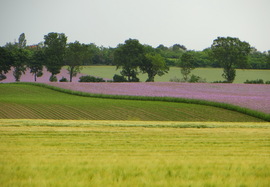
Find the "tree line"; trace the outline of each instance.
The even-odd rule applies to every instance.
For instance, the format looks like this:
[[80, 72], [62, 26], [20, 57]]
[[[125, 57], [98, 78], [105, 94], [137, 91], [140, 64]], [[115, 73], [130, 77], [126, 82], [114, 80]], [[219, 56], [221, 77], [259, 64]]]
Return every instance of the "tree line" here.
[[52, 32], [44, 36], [44, 41], [32, 46], [28, 46], [24, 32], [19, 37], [18, 42], [8, 43], [4, 46], [0, 48], [0, 81], [6, 78], [5, 74], [13, 67], [13, 74], [17, 82], [28, 67], [35, 78], [42, 76], [43, 65], [51, 74], [50, 81], [57, 81], [56, 75], [58, 74], [63, 66], [67, 66], [70, 75], [69, 80], [71, 83], [73, 77], [77, 75], [80, 71], [81, 66], [86, 65], [98, 64], [107, 65], [115, 65], [117, 69], [121, 69], [121, 75], [114, 75], [114, 81], [119, 82], [135, 82], [139, 81], [137, 75], [140, 73], [146, 73], [148, 77], [147, 81], [153, 81], [156, 75], [161, 76], [168, 72], [170, 66], [180, 66], [184, 81], [188, 81], [190, 77], [190, 73], [194, 68], [201, 67], [220, 67], [224, 69], [223, 77], [226, 79], [226, 82], [234, 82], [236, 68], [257, 69], [270, 69], [270, 52], [261, 52], [252, 47], [246, 42], [241, 41], [237, 38], [227, 37], [219, 37], [213, 42], [212, 46], [202, 51], [196, 51], [188, 50], [184, 45], [176, 44], [170, 47], [160, 45], [155, 48], [151, 46], [142, 44], [136, 39], [127, 39], [124, 44], [119, 44], [116, 48], [97, 46], [93, 43], [89, 44], [83, 44], [77, 41], [71, 43], [67, 43], [67, 36], [63, 33], [58, 33]]

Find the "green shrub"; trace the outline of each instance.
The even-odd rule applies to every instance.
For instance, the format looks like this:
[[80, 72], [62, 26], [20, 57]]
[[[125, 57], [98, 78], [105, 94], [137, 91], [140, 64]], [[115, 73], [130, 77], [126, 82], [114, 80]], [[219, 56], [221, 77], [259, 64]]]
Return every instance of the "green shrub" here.
[[176, 76], [170, 79], [170, 82], [181, 82], [185, 83], [183, 82], [196, 83], [206, 83], [206, 79], [201, 78], [200, 76], [193, 75], [186, 81], [183, 79], [177, 78]]
[[124, 76], [115, 74], [113, 78], [113, 82], [127, 82], [127, 80]]
[[264, 81], [262, 79], [259, 79], [255, 80], [249, 80], [251, 81], [247, 80], [243, 83], [248, 84], [264, 84]]
[[270, 81], [266, 81], [265, 84], [270, 84]]
[[96, 77], [87, 75], [88, 76], [82, 76], [78, 79], [80, 79], [79, 82], [105, 82], [105, 80], [101, 78]]
[[193, 75], [192, 75], [190, 79], [189, 78], [188, 82], [193, 83], [204, 83], [207, 81], [199, 76]]
[[215, 81], [213, 82], [211, 83], [230, 83], [232, 82], [224, 81]]
[[60, 82], [68, 82], [68, 81], [65, 77], [61, 77], [63, 78], [58, 81]]
[[5, 78], [6, 80], [6, 76], [2, 74], [0, 74], [0, 81], [4, 80]]
[[173, 82], [181, 82], [183, 81], [179, 78], [177, 78], [176, 76], [172, 78], [168, 81]]
[[57, 77], [54, 75], [52, 75], [49, 80], [51, 81], [49, 82], [57, 82]]
[[131, 77], [133, 78], [129, 81], [132, 82], [140, 82], [139, 78], [137, 77]]
[[38, 71], [37, 73], [37, 77], [39, 77], [43, 76], [43, 72], [42, 71]]

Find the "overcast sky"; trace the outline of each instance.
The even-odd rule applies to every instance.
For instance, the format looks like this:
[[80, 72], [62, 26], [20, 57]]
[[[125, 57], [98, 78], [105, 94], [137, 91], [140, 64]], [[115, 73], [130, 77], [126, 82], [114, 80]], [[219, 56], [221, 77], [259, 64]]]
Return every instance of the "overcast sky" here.
[[270, 0], [0, 0], [0, 46], [4, 45], [8, 42], [12, 42], [19, 37], [20, 33], [25, 33], [28, 45], [36, 44], [44, 40], [44, 36], [50, 32], [54, 32], [65, 33], [68, 38], [68, 42], [73, 42], [77, 40], [82, 43], [94, 43], [99, 46], [114, 47], [130, 38], [137, 39], [143, 44], [148, 44], [156, 47], [160, 44], [167, 46], [171, 46], [175, 44], [185, 45], [188, 49], [197, 50], [202, 50], [211, 46], [214, 40], [219, 36], [228, 37], [226, 36], [236, 37], [243, 41], [246, 41], [261, 51], [270, 51]]

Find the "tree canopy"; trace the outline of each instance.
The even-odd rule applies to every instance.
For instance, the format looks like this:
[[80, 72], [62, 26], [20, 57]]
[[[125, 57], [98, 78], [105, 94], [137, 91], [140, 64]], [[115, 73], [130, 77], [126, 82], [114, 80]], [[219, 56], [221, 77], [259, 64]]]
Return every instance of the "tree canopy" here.
[[26, 69], [28, 63], [30, 58], [30, 52], [24, 49], [19, 48], [12, 51], [12, 58], [13, 62], [12, 65], [14, 68], [13, 75], [16, 81], [19, 82], [22, 74], [25, 73]]
[[128, 81], [138, 81], [137, 75], [138, 73], [138, 66], [143, 62], [145, 53], [144, 50], [144, 45], [140, 44], [138, 40], [134, 39], [130, 39], [125, 41], [125, 44], [120, 44], [114, 53], [114, 63], [116, 64], [117, 68], [117, 69], [122, 68], [121, 74], [126, 77], [127, 75]]
[[45, 58], [46, 60], [44, 53], [44, 51], [40, 49], [38, 50], [33, 51], [29, 62], [28, 65], [28, 66], [30, 69], [30, 74], [31, 72], [34, 76], [34, 79], [36, 82], [37, 78], [38, 77], [39, 77], [43, 75], [42, 70], [43, 70], [43, 66], [45, 63]]
[[236, 73], [235, 69], [238, 68], [243, 68], [247, 67], [248, 63], [248, 56], [251, 50], [251, 49], [250, 45], [246, 42], [242, 42], [237, 38], [228, 37], [226, 38], [222, 37], [218, 37], [213, 43], [211, 47], [212, 51], [212, 57], [218, 61], [218, 62], [224, 70], [223, 76], [227, 81], [228, 82], [232, 83], [235, 79]]
[[44, 36], [45, 42], [44, 41], [45, 48], [44, 53], [45, 51], [46, 61], [46, 66], [48, 71], [52, 73], [51, 78], [53, 78], [56, 74], [60, 73], [60, 71], [62, 67], [64, 64], [64, 59], [67, 41], [67, 38], [64, 33], [53, 33], [53, 32]]
[[195, 67], [195, 64], [196, 60], [195, 62], [194, 52], [190, 51], [189, 51], [185, 53], [184, 53], [181, 58], [181, 60], [179, 64], [180, 69], [181, 67], [181, 72], [183, 76], [183, 80], [186, 82], [188, 79], [188, 77], [191, 72]]
[[163, 57], [160, 54], [156, 53], [149, 53], [145, 54], [145, 59], [141, 65], [140, 66], [141, 71], [148, 74], [148, 79], [145, 81], [150, 82], [154, 82], [154, 79], [156, 75], [162, 76], [163, 75], [169, 71], [169, 67], [167, 66], [165, 61]]
[[84, 65], [83, 64], [84, 59], [86, 59], [88, 55], [87, 50], [87, 46], [83, 44], [81, 44], [77, 41], [73, 42], [75, 43], [69, 43], [66, 50], [65, 60], [65, 64], [68, 66], [68, 70], [70, 75], [70, 82], [72, 82], [72, 77], [76, 76], [80, 71], [80, 66]]
[[146, 73], [148, 76], [147, 81], [154, 81], [156, 75], [160, 76], [168, 72], [170, 66], [176, 66], [180, 65], [184, 79], [188, 79], [191, 69], [199, 67], [221, 67], [224, 69], [223, 76], [227, 82], [233, 82], [237, 68], [258, 69], [270, 69], [270, 52], [261, 52], [256, 50], [256, 48], [251, 48], [247, 42], [241, 42], [238, 38], [226, 37], [220, 37], [216, 38], [211, 46], [201, 51], [189, 51], [183, 44], [175, 44], [168, 46], [161, 44], [155, 48], [149, 45], [143, 45], [136, 39], [128, 39], [123, 44], [119, 44], [116, 48], [99, 46], [93, 43], [87, 44], [82, 44], [77, 41], [67, 45], [67, 36], [63, 33], [59, 33], [51, 32], [44, 36], [44, 42], [41, 42], [36, 45], [29, 46], [25, 45], [27, 41], [24, 32], [20, 35], [17, 41], [7, 43], [5, 46], [0, 48], [0, 81], [4, 79], [7, 72], [13, 67], [14, 75], [18, 81], [24, 72], [26, 67], [31, 68], [31, 72], [35, 77], [35, 81], [37, 76], [42, 74], [43, 66], [47, 66], [47, 70], [51, 72], [51, 76], [50, 80], [55, 80], [56, 76], [64, 65], [67, 65], [70, 75], [69, 81], [80, 71], [80, 66], [85, 65], [115, 65], [117, 69], [121, 69], [121, 74], [123, 77], [116, 76], [117, 80], [136, 81], [140, 80], [136, 77], [140, 73]]
[[23, 32], [19, 37], [18, 44], [17, 44], [19, 48], [25, 48], [26, 46], [26, 41], [27, 43], [25, 35]]
[[3, 47], [0, 47], [0, 81], [6, 78], [7, 77], [3, 74], [6, 74], [11, 68], [13, 60], [12, 61], [12, 56], [9, 50]]

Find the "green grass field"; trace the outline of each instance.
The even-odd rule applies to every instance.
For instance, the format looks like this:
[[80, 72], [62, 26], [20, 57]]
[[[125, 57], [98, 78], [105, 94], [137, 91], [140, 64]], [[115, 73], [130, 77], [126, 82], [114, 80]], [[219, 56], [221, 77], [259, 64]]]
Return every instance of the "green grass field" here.
[[[244, 83], [247, 79], [249, 80], [253, 80], [262, 79], [265, 81], [270, 81], [270, 70], [242, 70], [238, 69], [236, 73], [236, 77], [234, 83]], [[116, 66], [85, 66], [83, 70], [82, 69], [82, 73], [88, 74], [94, 76], [110, 79], [112, 79], [115, 73], [116, 74], [120, 74], [120, 70], [116, 70]], [[222, 78], [223, 70], [219, 68], [198, 68], [194, 70], [191, 73], [206, 79], [207, 82], [219, 81], [224, 80], [223, 76]], [[175, 77], [182, 78], [182, 76], [180, 72], [180, 68], [174, 67], [170, 67], [170, 69], [169, 73], [162, 76], [161, 77], [157, 76], [155, 77], [155, 81], [158, 82], [169, 82], [170, 79]], [[141, 74], [139, 75], [140, 81], [144, 82], [147, 78], [147, 74]]]
[[147, 121], [207, 121], [244, 122], [263, 121], [257, 118], [233, 111], [215, 107], [195, 104], [154, 101], [125, 100], [117, 99], [107, 99], [88, 97], [83, 97], [59, 92], [49, 89], [32, 85], [18, 84], [0, 84], [0, 119], [65, 119], [78, 120], [82, 119], [95, 120], [124, 120]]
[[[73, 186], [178, 186], [270, 186], [270, 123], [243, 123], [199, 122], [195, 123], [179, 122], [149, 122], [115, 121], [29, 120], [20, 120], [0, 119], [0, 186], [34, 186]], [[197, 127], [204, 126], [206, 128], [178, 128], [181, 127]]]

